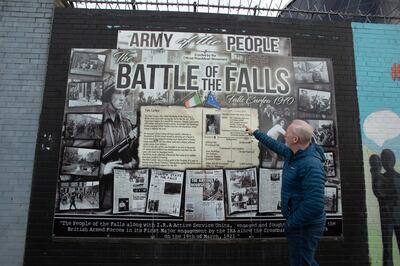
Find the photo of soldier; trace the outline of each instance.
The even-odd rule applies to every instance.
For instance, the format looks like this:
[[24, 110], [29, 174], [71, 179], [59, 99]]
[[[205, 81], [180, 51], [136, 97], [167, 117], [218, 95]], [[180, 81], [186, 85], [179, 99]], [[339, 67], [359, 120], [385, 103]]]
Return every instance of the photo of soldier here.
[[[114, 168], [118, 168], [131, 169], [136, 167], [138, 162], [137, 153], [137, 132], [135, 127], [129, 119], [124, 114], [122, 110], [127, 101], [126, 99], [130, 92], [130, 89], [120, 90], [115, 88], [115, 84], [111, 84], [104, 89], [103, 96], [104, 109], [103, 136], [101, 143], [103, 150], [103, 154], [101, 162], [100, 177], [100, 209], [104, 211], [111, 211], [113, 200], [112, 191], [113, 193], [113, 172]], [[132, 110], [134, 109], [132, 105]]]

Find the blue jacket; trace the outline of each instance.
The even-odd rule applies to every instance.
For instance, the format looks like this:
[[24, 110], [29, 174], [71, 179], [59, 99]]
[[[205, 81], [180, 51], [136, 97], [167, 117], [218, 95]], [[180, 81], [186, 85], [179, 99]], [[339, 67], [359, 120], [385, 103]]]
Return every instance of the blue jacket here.
[[325, 224], [324, 197], [325, 183], [326, 178], [323, 163], [325, 159], [323, 150], [319, 145], [312, 143], [307, 149], [298, 151], [294, 154], [286, 145], [277, 141], [258, 130], [254, 132], [255, 138], [268, 148], [285, 158], [283, 169], [282, 185], [281, 192], [281, 201], [282, 213], [285, 218], [288, 227], [296, 228], [311, 225], [320, 225]]

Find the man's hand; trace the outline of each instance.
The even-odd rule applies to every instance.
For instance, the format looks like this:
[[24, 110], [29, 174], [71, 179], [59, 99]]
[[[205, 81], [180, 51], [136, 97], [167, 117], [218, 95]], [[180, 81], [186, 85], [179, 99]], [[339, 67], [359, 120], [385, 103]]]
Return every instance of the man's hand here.
[[245, 127], [245, 131], [248, 135], [252, 136], [255, 130], [249, 127], [247, 127], [249, 126], [245, 124], [244, 127]]

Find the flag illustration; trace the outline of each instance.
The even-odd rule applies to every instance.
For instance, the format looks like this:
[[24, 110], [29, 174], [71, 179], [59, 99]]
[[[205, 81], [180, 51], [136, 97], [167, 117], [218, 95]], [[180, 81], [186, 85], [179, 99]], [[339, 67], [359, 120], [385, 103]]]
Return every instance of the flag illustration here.
[[210, 92], [208, 95], [206, 102], [206, 105], [217, 108], [217, 109], [221, 109], [220, 103], [217, 100], [214, 95]]
[[184, 104], [186, 108], [187, 108], [191, 107], [196, 106], [202, 103], [202, 102], [198, 94], [196, 93], [193, 97], [186, 101], [185, 102]]

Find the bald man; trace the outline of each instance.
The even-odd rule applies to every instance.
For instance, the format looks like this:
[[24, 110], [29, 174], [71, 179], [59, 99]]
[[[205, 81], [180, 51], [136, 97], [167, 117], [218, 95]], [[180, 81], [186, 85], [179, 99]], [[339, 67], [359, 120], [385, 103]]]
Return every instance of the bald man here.
[[323, 166], [325, 159], [323, 149], [318, 145], [311, 142], [313, 134], [313, 128], [306, 122], [302, 120], [294, 120], [289, 126], [286, 131], [285, 138], [285, 144], [280, 143], [257, 129], [254, 130], [245, 125], [245, 130], [247, 134], [252, 135], [264, 145], [271, 150], [285, 158], [283, 169], [283, 173], [281, 193], [282, 214], [286, 220], [285, 228], [285, 232], [288, 242], [289, 257], [291, 266], [296, 266], [309, 265], [313, 266], [318, 264], [314, 258], [315, 251], [325, 228], [324, 194], [325, 182], [326, 177]]

